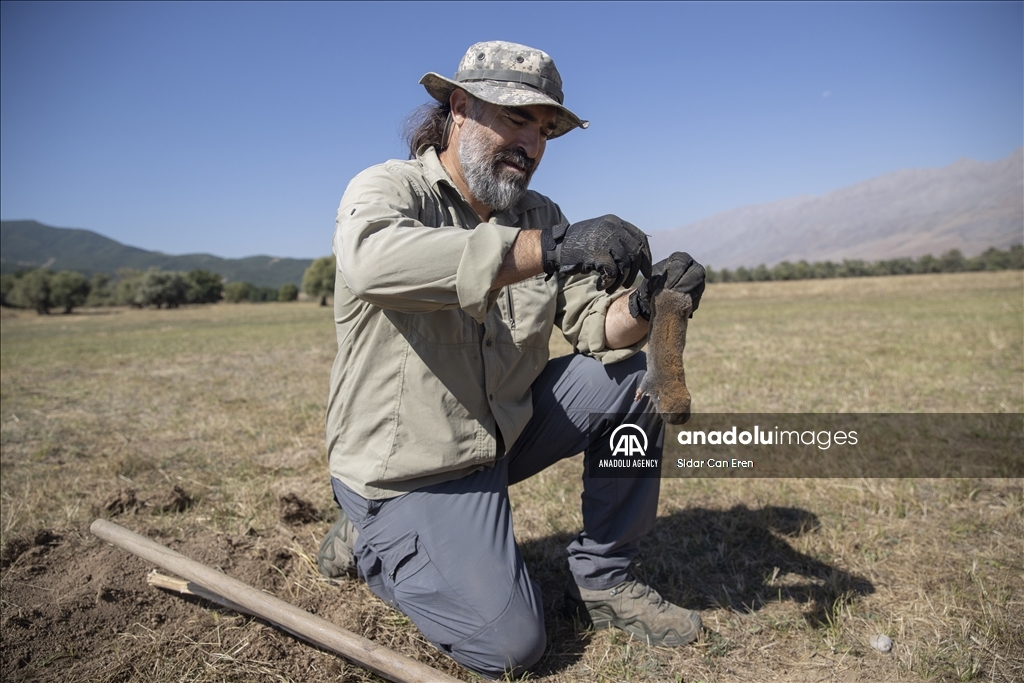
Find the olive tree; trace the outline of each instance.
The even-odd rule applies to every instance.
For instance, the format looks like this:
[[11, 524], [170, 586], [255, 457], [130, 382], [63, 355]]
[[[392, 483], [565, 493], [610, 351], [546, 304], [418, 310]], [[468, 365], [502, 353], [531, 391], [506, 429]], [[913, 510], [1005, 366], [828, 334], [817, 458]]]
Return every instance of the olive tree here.
[[335, 257], [331, 255], [314, 260], [303, 276], [302, 283], [302, 288], [309, 296], [320, 298], [320, 306], [327, 306], [327, 297], [334, 294], [336, 267]]
[[51, 277], [50, 284], [50, 295], [52, 305], [63, 309], [64, 314], [70, 314], [74, 308], [82, 306], [86, 303], [90, 290], [90, 284], [82, 274], [72, 271], [60, 271]]
[[113, 304], [115, 299], [115, 285], [110, 275], [102, 272], [97, 272], [92, 275], [89, 284], [89, 293], [84, 306], [103, 306]]
[[196, 269], [189, 272], [186, 277], [188, 284], [187, 303], [215, 303], [221, 300], [224, 288], [221, 276], [202, 269]]
[[10, 299], [15, 305], [36, 310], [40, 315], [49, 314], [52, 305], [50, 283], [51, 274], [47, 271], [40, 269], [34, 269], [26, 273], [21, 277], [17, 279], [10, 295]]
[[278, 301], [285, 302], [295, 301], [298, 296], [298, 287], [292, 283], [286, 283], [279, 288], [278, 293]]
[[7, 274], [0, 276], [0, 305], [5, 306], [11, 306], [14, 304], [9, 299], [17, 281], [16, 277], [12, 274]]
[[163, 271], [155, 267], [148, 270], [142, 277], [135, 294], [135, 300], [138, 305], [143, 306], [155, 305], [159, 309], [165, 306], [169, 308], [175, 308], [186, 301], [189, 284], [184, 274], [173, 271]]
[[942, 272], [961, 272], [966, 269], [966, 260], [962, 253], [959, 249], [951, 249], [939, 257], [939, 266]]
[[250, 301], [256, 290], [255, 286], [248, 282], [230, 282], [224, 286], [224, 300], [230, 303], [237, 303]]
[[142, 307], [137, 299], [137, 295], [143, 276], [142, 272], [136, 269], [126, 268], [122, 268], [117, 271], [118, 279], [113, 291], [113, 303], [116, 305], [128, 305], [134, 307]]

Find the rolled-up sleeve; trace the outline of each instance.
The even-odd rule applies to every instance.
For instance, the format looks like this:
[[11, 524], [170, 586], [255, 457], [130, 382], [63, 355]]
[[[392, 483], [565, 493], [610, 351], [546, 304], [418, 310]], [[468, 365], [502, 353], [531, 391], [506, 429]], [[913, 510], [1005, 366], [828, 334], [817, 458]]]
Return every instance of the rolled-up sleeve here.
[[489, 223], [480, 223], [471, 229], [449, 225], [430, 227], [428, 223], [444, 223], [446, 217], [435, 215], [445, 210], [426, 197], [424, 192], [396, 166], [381, 165], [367, 170], [355, 177], [349, 185], [338, 209], [334, 245], [339, 274], [356, 297], [383, 308], [408, 313], [426, 312], [459, 307], [480, 322], [497, 299], [497, 293], [489, 291], [505, 256], [518, 234], [520, 229]]
[[621, 289], [609, 295], [596, 288], [597, 274], [570, 276], [562, 286], [559, 304], [560, 325], [564, 335], [576, 352], [593, 357], [605, 364], [611, 364], [628, 358], [640, 350], [646, 342], [646, 337], [631, 346], [619, 349], [611, 349], [607, 347], [605, 325], [608, 309], [615, 300], [628, 294], [632, 290]]

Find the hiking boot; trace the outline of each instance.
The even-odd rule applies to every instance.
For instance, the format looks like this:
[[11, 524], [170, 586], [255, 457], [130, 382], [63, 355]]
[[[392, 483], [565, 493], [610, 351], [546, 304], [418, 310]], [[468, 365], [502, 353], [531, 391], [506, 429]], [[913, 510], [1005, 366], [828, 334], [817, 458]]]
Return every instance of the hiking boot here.
[[358, 532], [343, 510], [339, 510], [338, 519], [325, 536], [320, 545], [317, 560], [318, 567], [321, 574], [329, 578], [339, 578], [345, 575], [352, 575], [355, 570], [355, 562], [353, 547], [358, 536]]
[[577, 616], [584, 624], [591, 625], [598, 630], [614, 626], [651, 645], [677, 646], [686, 644], [696, 639], [702, 627], [701, 618], [697, 612], [685, 609], [666, 601], [654, 589], [635, 579], [631, 578], [613, 588], [602, 590], [591, 590], [577, 586], [571, 576], [565, 590], [565, 606], [570, 615]]

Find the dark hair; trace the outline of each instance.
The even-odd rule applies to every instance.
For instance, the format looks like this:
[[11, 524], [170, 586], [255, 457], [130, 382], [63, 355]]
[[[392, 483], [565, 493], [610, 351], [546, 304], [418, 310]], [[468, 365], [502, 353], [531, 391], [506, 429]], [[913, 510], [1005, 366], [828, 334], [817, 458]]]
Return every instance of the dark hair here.
[[445, 127], [450, 114], [451, 108], [448, 102], [443, 103], [435, 101], [420, 106], [411, 112], [406, 118], [403, 124], [402, 138], [408, 145], [410, 159], [415, 158], [417, 150], [426, 145], [434, 146], [439, 153], [443, 150], [444, 136]]

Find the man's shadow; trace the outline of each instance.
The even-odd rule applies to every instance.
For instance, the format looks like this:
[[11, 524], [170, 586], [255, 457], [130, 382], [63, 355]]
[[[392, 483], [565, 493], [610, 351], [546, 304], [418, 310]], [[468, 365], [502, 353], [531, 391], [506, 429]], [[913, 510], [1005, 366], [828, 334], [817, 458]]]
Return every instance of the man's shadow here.
[[[652, 532], [641, 542], [641, 553], [633, 574], [658, 590], [670, 602], [695, 610], [726, 609], [746, 613], [754, 612], [773, 602], [791, 601], [803, 606], [803, 616], [813, 628], [829, 624], [840, 606], [875, 591], [870, 581], [798, 551], [790, 544], [801, 536], [814, 532], [821, 526], [815, 514], [799, 508], [770, 506], [754, 509], [739, 504], [728, 510], [686, 509], [658, 519]], [[574, 534], [561, 533], [523, 543], [521, 547], [531, 577], [541, 585], [547, 614], [548, 650], [534, 673], [542, 675], [560, 671], [579, 660], [591, 635], [561, 615], [562, 593], [568, 574], [565, 549]]]

